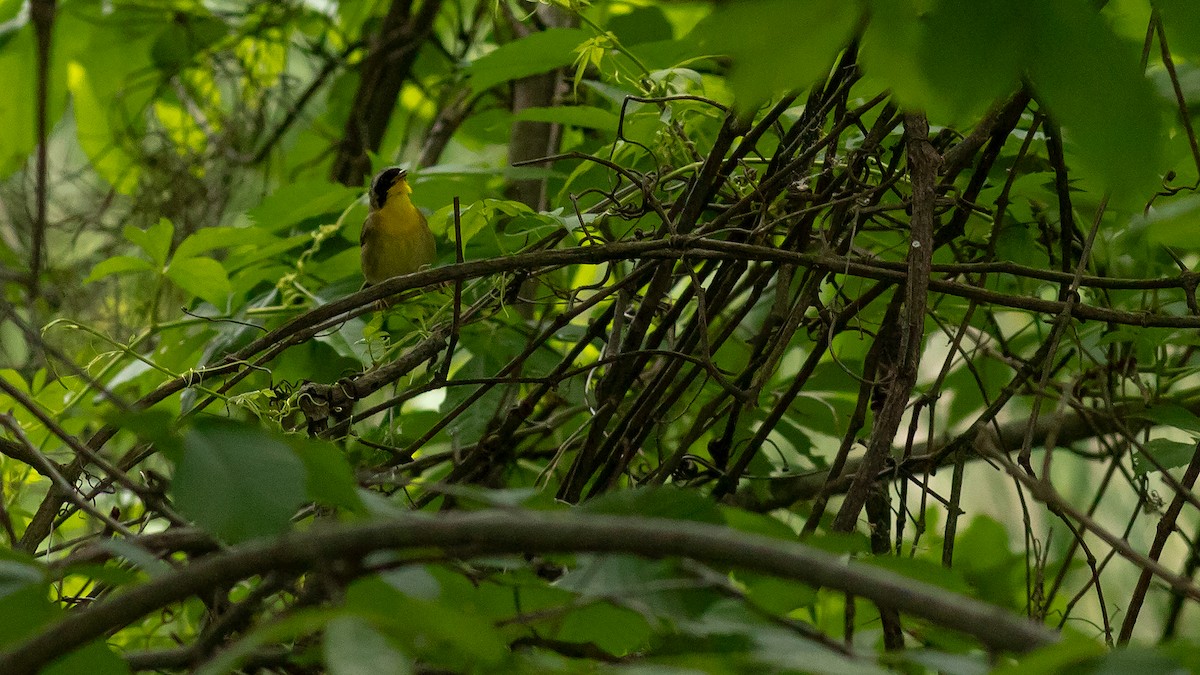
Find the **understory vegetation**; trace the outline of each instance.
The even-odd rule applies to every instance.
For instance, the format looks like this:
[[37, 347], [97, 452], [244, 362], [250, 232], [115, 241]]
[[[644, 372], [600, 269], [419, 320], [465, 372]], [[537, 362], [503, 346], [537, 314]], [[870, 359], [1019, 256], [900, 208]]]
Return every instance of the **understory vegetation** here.
[[[1192, 113], [1200, 103], [1200, 9], [1183, 0], [678, 0], [416, 0], [236, 2], [222, 0], [0, 1], [0, 345], [0, 672], [551, 673], [1187, 672], [1200, 669], [1196, 477], [1200, 476], [1200, 150]], [[358, 242], [371, 175], [402, 165], [439, 244], [434, 266], [363, 288]]]

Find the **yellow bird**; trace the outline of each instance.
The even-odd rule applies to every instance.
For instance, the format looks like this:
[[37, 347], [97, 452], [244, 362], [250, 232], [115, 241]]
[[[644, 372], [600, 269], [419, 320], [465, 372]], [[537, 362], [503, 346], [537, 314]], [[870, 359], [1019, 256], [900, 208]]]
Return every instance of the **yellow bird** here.
[[435, 241], [424, 216], [411, 201], [412, 189], [408, 183], [406, 170], [396, 167], [383, 169], [372, 181], [369, 194], [370, 208], [360, 236], [361, 264], [367, 287], [395, 276], [409, 274], [433, 263], [436, 255]]

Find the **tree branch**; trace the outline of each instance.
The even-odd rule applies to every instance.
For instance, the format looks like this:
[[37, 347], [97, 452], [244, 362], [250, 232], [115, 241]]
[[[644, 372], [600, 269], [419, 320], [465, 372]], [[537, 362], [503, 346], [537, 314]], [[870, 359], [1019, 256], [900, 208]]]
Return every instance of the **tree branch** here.
[[213, 555], [177, 571], [173, 571], [68, 616], [0, 656], [0, 671], [12, 675], [33, 673], [49, 661], [120, 628], [153, 611], [214, 588], [271, 571], [301, 571], [335, 560], [358, 559], [379, 550], [433, 547], [479, 555], [510, 553], [543, 554], [573, 552], [629, 553], [651, 557], [681, 556], [704, 562], [738, 567], [840, 591], [847, 591], [917, 617], [970, 634], [992, 649], [1024, 652], [1057, 642], [1057, 635], [1046, 628], [1010, 614], [1007, 610], [808, 546], [729, 530], [726, 526], [662, 519], [491, 510], [438, 516], [407, 515], [383, 522], [322, 526], [276, 540], [252, 543]]

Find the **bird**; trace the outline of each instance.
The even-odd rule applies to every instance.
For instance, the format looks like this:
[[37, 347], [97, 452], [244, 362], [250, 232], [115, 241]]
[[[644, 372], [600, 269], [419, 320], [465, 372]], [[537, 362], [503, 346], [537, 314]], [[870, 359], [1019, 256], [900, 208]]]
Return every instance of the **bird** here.
[[379, 283], [391, 277], [409, 274], [433, 263], [436, 256], [435, 240], [425, 217], [411, 201], [412, 189], [407, 180], [407, 170], [397, 167], [388, 167], [378, 173], [372, 181], [369, 193], [369, 210], [360, 235], [361, 266], [366, 281], [364, 287]]

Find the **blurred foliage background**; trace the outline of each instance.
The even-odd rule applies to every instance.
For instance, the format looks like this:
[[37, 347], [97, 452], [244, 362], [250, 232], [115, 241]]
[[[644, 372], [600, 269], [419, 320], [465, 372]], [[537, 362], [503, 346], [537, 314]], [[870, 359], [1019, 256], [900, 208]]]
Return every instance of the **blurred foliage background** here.
[[[7, 672], [717, 672], [1078, 672], [1195, 670], [1198, 473], [1200, 154], [1192, 114], [1200, 100], [1200, 10], [1184, 0], [420, 0], [0, 0], [0, 488], [0, 670]], [[361, 543], [346, 555], [295, 562], [276, 549], [259, 566], [173, 594], [160, 590], [291, 532], [295, 540], [384, 521], [421, 531], [412, 510], [451, 519], [480, 511], [530, 514], [531, 544], [465, 543], [430, 548]], [[732, 544], [853, 556], [920, 601], [800, 574], [769, 574], [705, 550], [681, 560], [653, 538], [580, 535], [549, 545], [535, 534], [543, 517], [616, 516], [636, 527], [709, 524]], [[439, 243], [435, 267], [361, 291], [358, 242], [370, 176], [403, 165]], [[1021, 616], [1033, 621], [1028, 643], [1004, 642]], [[1000, 613], [981, 620], [966, 601], [986, 602]]]

